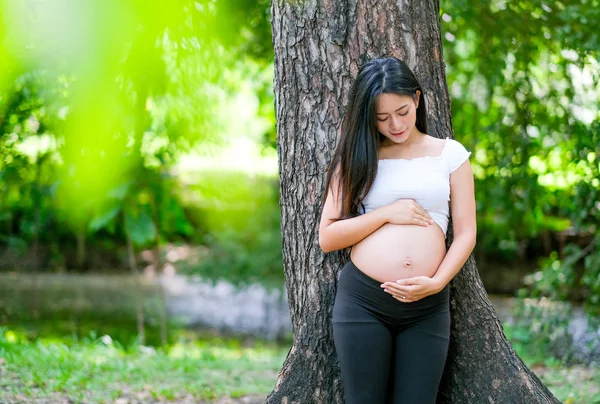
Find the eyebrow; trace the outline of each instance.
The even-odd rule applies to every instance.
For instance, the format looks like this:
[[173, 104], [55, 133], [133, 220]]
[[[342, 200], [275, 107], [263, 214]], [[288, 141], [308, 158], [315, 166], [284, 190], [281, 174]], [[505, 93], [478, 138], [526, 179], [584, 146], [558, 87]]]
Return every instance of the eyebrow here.
[[[397, 112], [408, 106], [408, 104], [406, 104], [396, 110], [395, 112]], [[387, 112], [377, 112], [376, 114], [378, 115], [387, 114]]]

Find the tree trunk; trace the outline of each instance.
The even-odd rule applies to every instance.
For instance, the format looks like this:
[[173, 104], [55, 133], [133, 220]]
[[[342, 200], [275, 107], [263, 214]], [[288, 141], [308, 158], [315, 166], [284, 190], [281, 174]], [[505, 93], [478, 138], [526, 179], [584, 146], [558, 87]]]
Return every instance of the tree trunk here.
[[143, 295], [142, 297], [143, 289], [142, 278], [139, 273], [135, 255], [135, 247], [127, 225], [126, 212], [125, 207], [122, 210], [122, 215], [124, 226], [124, 230], [126, 237], [128, 256], [128, 260], [132, 276], [134, 280], [136, 306], [137, 332], [138, 330], [139, 345], [146, 345], [145, 334], [143, 300]]
[[40, 258], [39, 238], [41, 223], [41, 181], [42, 159], [39, 153], [36, 160], [36, 168], [35, 183], [33, 192], [34, 206], [34, 231], [33, 254], [33, 264], [32, 281], [33, 285], [32, 308], [32, 314], [34, 319], [39, 319], [39, 312], [38, 303], [39, 299], [38, 280], [38, 274]]
[[[452, 135], [450, 105], [442, 56], [438, 1], [430, 0], [399, 2], [388, 0], [325, 0], [304, 1], [274, 0], [272, 6], [273, 39], [275, 54], [275, 104], [277, 120], [282, 220], [283, 257], [294, 341], [273, 391], [267, 399], [267, 403], [342, 403], [343, 395], [332, 336], [331, 317], [338, 272], [345, 258], [340, 253], [324, 254], [319, 248], [317, 231], [320, 218], [325, 172], [336, 144], [341, 118], [346, 107], [349, 87], [361, 64], [371, 58], [387, 55], [398, 56], [412, 68], [424, 89], [429, 117], [429, 134], [441, 138]], [[472, 256], [451, 284], [452, 333], [449, 354], [438, 400], [443, 403], [545, 403], [558, 402], [517, 356], [502, 332], [502, 328], [481, 282]], [[451, 228], [448, 241], [452, 240]]]
[[76, 265], [79, 270], [83, 269], [86, 262], [86, 244], [85, 246], [86, 238], [86, 225], [82, 223], [83, 224], [78, 224], [78, 227], [76, 236], [77, 240], [76, 259]]
[[[150, 201], [151, 205], [153, 220], [155, 224], [156, 232], [156, 236], [154, 249], [156, 273], [159, 278], [164, 277], [164, 266], [161, 254], [161, 246], [160, 242], [161, 238], [161, 227], [160, 216], [162, 199], [161, 198], [163, 190], [162, 173], [155, 193], [150, 188], [151, 199]], [[161, 345], [166, 346], [168, 341], [167, 322], [166, 292], [162, 281], [159, 282], [160, 314], [160, 325]]]

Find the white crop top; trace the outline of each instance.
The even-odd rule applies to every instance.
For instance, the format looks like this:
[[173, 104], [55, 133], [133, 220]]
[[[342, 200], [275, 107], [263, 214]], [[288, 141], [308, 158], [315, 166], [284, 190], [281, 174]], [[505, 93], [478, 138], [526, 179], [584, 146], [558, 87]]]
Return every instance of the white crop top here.
[[361, 213], [366, 213], [400, 199], [413, 199], [426, 210], [446, 235], [449, 218], [450, 184], [450, 174], [469, 158], [470, 154], [460, 142], [447, 138], [439, 156], [427, 156], [410, 159], [380, 159], [375, 179], [368, 193], [363, 199]]

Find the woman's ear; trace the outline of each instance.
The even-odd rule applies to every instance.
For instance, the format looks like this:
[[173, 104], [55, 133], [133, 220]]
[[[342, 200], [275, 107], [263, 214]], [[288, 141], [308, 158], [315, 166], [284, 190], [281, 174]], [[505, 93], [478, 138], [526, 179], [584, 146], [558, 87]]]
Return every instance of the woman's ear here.
[[416, 104], [416, 108], [418, 108], [420, 99], [421, 91], [417, 90], [416, 89], [416, 93], [413, 96], [414, 99]]

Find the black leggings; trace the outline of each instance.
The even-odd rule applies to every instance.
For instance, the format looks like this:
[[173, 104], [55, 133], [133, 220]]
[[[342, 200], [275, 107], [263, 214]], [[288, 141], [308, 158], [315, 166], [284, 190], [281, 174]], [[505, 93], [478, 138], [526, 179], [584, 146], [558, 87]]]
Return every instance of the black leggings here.
[[399, 302], [381, 288], [381, 283], [365, 274], [350, 261], [342, 268], [333, 310], [333, 336], [340, 366], [346, 404], [434, 404], [448, 351], [450, 329], [449, 290], [447, 285], [441, 292], [410, 303]]

